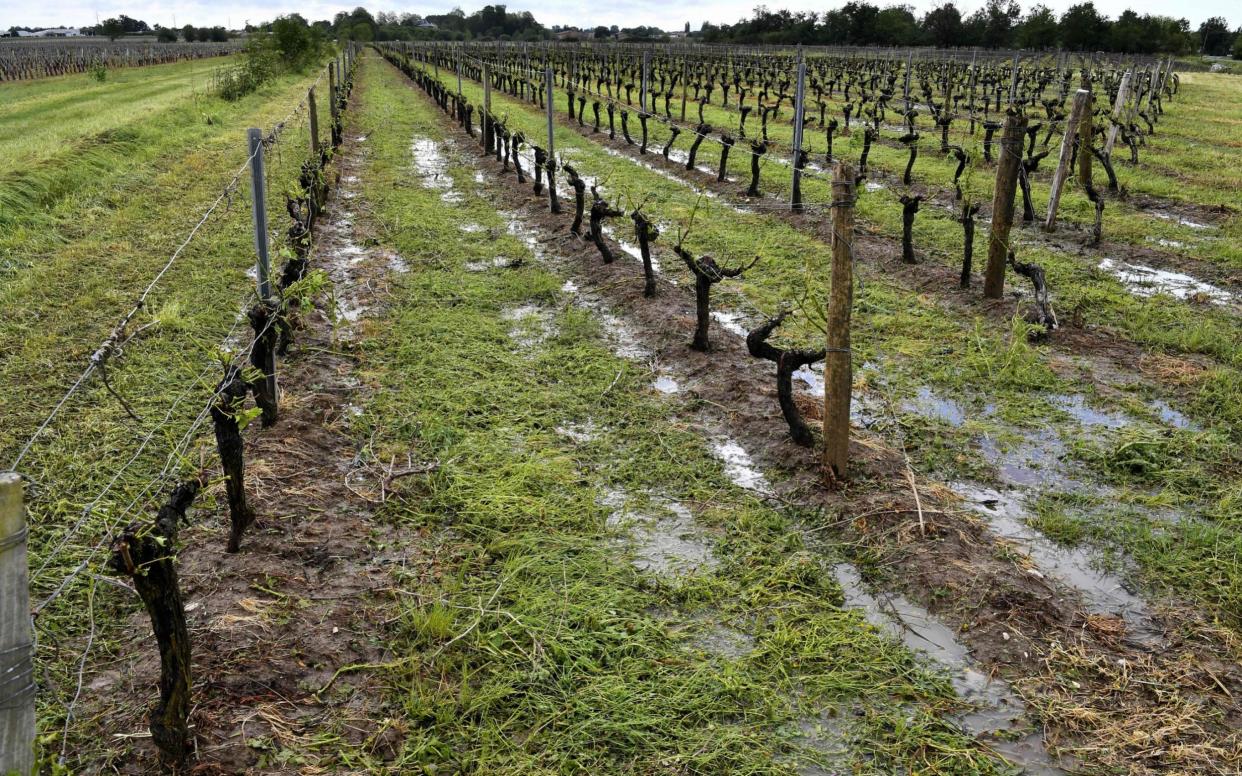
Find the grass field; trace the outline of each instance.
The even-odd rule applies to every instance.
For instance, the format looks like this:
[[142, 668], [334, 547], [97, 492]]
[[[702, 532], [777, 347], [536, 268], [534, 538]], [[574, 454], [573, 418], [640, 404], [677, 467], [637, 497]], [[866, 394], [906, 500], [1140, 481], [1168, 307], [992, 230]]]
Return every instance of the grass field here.
[[[824, 209], [794, 217], [772, 205], [785, 196], [787, 168], [765, 162], [763, 200], [743, 198], [750, 160], [736, 146], [727, 183], [579, 127], [557, 112], [556, 153], [628, 213], [639, 200], [658, 223], [659, 294], [644, 300], [629, 217], [609, 218], [612, 265], [495, 162], [406, 75], [371, 50], [361, 58], [314, 261], [323, 285], [284, 364], [281, 424], [247, 428], [248, 485], [262, 516], [241, 554], [220, 552], [227, 512], [216, 473], [178, 554], [194, 649], [196, 766], [209, 772], [780, 774], [1232, 773], [1242, 766], [1242, 695], [1242, 381], [1237, 196], [1239, 78], [1188, 73], [1135, 168], [1118, 168], [1130, 198], [1108, 203], [1103, 247], [1083, 246], [1086, 196], [1069, 190], [1060, 234], [1015, 229], [1021, 258], [1044, 266], [1063, 328], [1041, 339], [1023, 318], [1029, 293], [988, 304], [956, 285], [962, 234], [946, 203], [925, 202], [914, 232], [921, 265], [900, 263], [901, 148], [877, 142], [871, 156], [881, 187], [859, 194], [855, 243], [853, 480], [829, 490], [814, 473], [814, 454], [787, 441], [768, 364], [752, 359], [726, 322], [750, 328], [792, 303], [780, 345], [817, 346], [831, 250]], [[0, 86], [3, 152], [19, 160], [0, 177], [0, 378], [5, 390], [0, 459], [13, 459], [116, 321], [245, 160], [244, 128], [274, 126], [303, 98], [315, 75], [285, 76], [235, 104], [206, 95], [203, 63], [126, 70], [99, 84], [85, 76]], [[210, 434], [186, 440], [253, 282], [246, 180], [167, 274], [134, 328], [145, 327], [107, 374], [137, 419], [97, 380], [78, 393], [21, 463], [30, 483], [32, 600], [60, 596], [39, 618], [40, 750], [67, 772], [159, 772], [142, 716], [158, 669], [140, 604], [124, 590], [83, 573], [61, 594], [56, 586], [83, 561], [95, 570], [103, 538], [156, 506], [175, 475], [215, 466]], [[680, 228], [692, 253], [756, 268], [713, 289], [712, 354], [690, 352], [693, 276], [672, 252]], [[1099, 266], [1107, 258], [1182, 268], [1234, 295], [1229, 302], [1139, 294]], [[300, 113], [266, 156], [275, 244], [309, 139]], [[911, 192], [951, 188], [952, 167], [926, 135]], [[545, 136], [539, 108], [494, 90], [493, 110], [531, 139]], [[795, 390], [798, 405], [817, 427], [823, 392], [812, 370]], [[986, 201], [992, 172], [979, 162], [965, 188]], [[832, 196], [822, 175], [805, 181], [808, 202]], [[858, 135], [836, 140], [842, 157], [860, 152]], [[704, 143], [699, 165], [715, 169], [719, 147]], [[707, 119], [724, 127], [736, 114], [712, 106]], [[1046, 168], [1035, 181], [1036, 209], [1047, 197]], [[986, 255], [987, 225], [980, 221], [975, 264]]]

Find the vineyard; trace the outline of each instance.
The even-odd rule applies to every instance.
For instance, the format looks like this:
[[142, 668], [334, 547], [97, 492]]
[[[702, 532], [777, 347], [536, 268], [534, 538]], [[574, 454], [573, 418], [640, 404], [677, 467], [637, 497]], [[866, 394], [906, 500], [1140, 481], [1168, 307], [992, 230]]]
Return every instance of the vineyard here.
[[51, 773], [309, 773], [1238, 774], [1242, 763], [1242, 144], [1242, 83], [1235, 75], [1181, 71], [1171, 57], [691, 44], [349, 43], [313, 71], [283, 73], [232, 102], [214, 96], [208, 67], [154, 55], [101, 82], [68, 43], [26, 56], [0, 87], [0, 315], [1, 457], [0, 572], [0, 768]]
[[95, 39], [79, 41], [0, 41], [0, 82], [39, 78], [89, 72], [97, 68], [107, 69], [145, 66], [226, 56], [239, 50], [243, 44], [239, 41], [223, 43], [182, 43], [128, 42], [118, 43]]

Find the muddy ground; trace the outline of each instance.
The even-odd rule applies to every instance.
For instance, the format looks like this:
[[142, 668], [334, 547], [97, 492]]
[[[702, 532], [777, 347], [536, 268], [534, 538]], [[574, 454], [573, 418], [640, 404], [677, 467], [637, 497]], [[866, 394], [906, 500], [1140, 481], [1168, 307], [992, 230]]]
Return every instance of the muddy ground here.
[[[333, 675], [340, 666], [384, 660], [383, 624], [391, 613], [392, 568], [416, 575], [428, 566], [415, 544], [373, 518], [373, 511], [400, 482], [410, 462], [378, 461], [357, 444], [349, 426], [370, 392], [356, 375], [367, 318], [381, 311], [389, 275], [399, 258], [361, 245], [374, 242], [356, 231], [357, 176], [366, 139], [349, 132], [329, 174], [338, 181], [316, 228], [310, 266], [330, 276], [338, 297], [305, 313], [288, 356], [279, 360], [280, 414], [278, 424], [262, 430], [256, 421], [245, 431], [246, 491], [257, 518], [236, 554], [225, 553], [228, 517], [222, 481], [210, 486], [207, 500], [190, 514], [178, 565], [193, 651], [193, 706], [189, 720], [194, 742], [188, 773], [301, 772], [314, 764], [319, 749], [334, 755], [336, 738], [385, 756], [394, 734], [381, 712], [381, 693], [371, 673]], [[111, 753], [105, 768], [128, 774], [163, 773], [147, 730], [144, 703], [155, 696], [160, 664], [145, 614], [135, 614], [112, 659], [90, 676], [80, 716], [98, 719]], [[113, 704], [120, 698], [135, 700], [118, 711]]]
[[[749, 357], [743, 339], [713, 323], [711, 353], [700, 353], [688, 348], [694, 317], [693, 292], [664, 278], [655, 299], [643, 299], [641, 267], [612, 242], [618, 261], [604, 265], [595, 247], [568, 231], [574, 201], [562, 194], [563, 215], [549, 214], [546, 200], [488, 156], [447, 116], [440, 117], [447, 134], [455, 134], [461, 154], [487, 172], [485, 186], [538, 246], [544, 262], [577, 285], [587, 304], [617, 312], [651, 364], [653, 379], [671, 379], [684, 395], [677, 411], [707, 438], [729, 435], [778, 483], [769, 495], [775, 503], [815, 514], [804, 524], [808, 534], [827, 529], [888, 569], [900, 592], [935, 613], [967, 646], [984, 671], [1008, 678], [1047, 723], [1043, 733], [1049, 746], [1107, 740], [1119, 750], [1097, 759], [1142, 773], [1158, 765], [1163, 746], [1185, 746], [1209, 773], [1217, 755], [1242, 753], [1240, 737], [1242, 677], [1235, 640], [1175, 602], [1163, 602], [1137, 628], [1119, 612], [1091, 611], [1079, 594], [994, 532], [945, 485], [916, 476], [917, 502], [902, 453], [892, 439], [865, 428], [855, 428], [850, 451], [854, 468], [851, 485], [832, 488], [820, 476], [816, 451], [793, 444], [777, 407], [772, 366]], [[901, 264], [899, 241], [860, 231], [855, 243], [859, 276], [884, 273], [910, 288], [934, 295], [947, 309], [978, 313], [977, 291], [957, 291], [957, 270], [946, 266]], [[1088, 325], [1058, 333], [1051, 343], [1054, 361], [1088, 383], [1096, 373], [1140, 380], [1149, 355], [1133, 344]], [[648, 153], [642, 161], [726, 196], [738, 187]], [[781, 216], [828, 241], [824, 219], [789, 214]], [[983, 308], [998, 325], [1014, 315], [1013, 298], [990, 303]], [[855, 404], [882, 408], [884, 399], [856, 386]], [[809, 419], [815, 421], [820, 400], [804, 394], [798, 402]], [[661, 263], [677, 262], [662, 241], [656, 250]], [[637, 148], [619, 139], [611, 146], [637, 157]], [[593, 135], [588, 126], [579, 133], [607, 146], [606, 134]], [[614, 219], [618, 233], [626, 231], [628, 219]], [[1083, 369], [1084, 357], [1099, 368]]]

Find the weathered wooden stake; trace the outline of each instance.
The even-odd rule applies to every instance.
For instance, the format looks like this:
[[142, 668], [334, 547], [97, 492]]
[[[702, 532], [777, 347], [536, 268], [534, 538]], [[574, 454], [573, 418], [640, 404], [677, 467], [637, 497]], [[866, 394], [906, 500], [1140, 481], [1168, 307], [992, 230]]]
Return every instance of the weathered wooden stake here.
[[822, 461], [825, 472], [838, 482], [846, 479], [848, 472], [849, 429], [852, 380], [851, 347], [852, 277], [855, 183], [854, 171], [847, 162], [841, 161], [834, 167], [833, 184], [833, 220], [831, 286], [827, 315], [827, 346], [825, 360], [825, 389], [823, 421], [824, 448]]
[[307, 99], [308, 103], [309, 128], [310, 136], [310, 147], [313, 158], [318, 158], [320, 150], [318, 119], [315, 90], [313, 86], [308, 91]]
[[0, 773], [30, 776], [34, 770], [35, 701], [27, 555], [27, 533], [21, 476], [13, 472], [2, 472], [0, 476]]
[[993, 201], [987, 266], [984, 281], [984, 297], [998, 299], [1003, 295], [1006, 261], [1010, 230], [1012, 226], [1016, 191], [1027, 122], [1026, 116], [1018, 111], [1011, 111], [1006, 118], [1001, 139]]
[[[1080, 121], [1090, 121], [1089, 109], [1091, 92], [1080, 88], [1075, 94], [1072, 109], [1065, 128], [1057, 166], [1054, 172], [1050, 186], [1050, 196], [1047, 216], [1044, 225], [1045, 230], [1052, 231], [1055, 227], [1056, 215], [1064, 183], [1069, 174], [1070, 163], [1073, 156]], [[1082, 152], [1090, 156], [1090, 148], [1085, 148]]]
[[1124, 121], [1132, 77], [1132, 71], [1127, 70], [1123, 76], [1119, 86], [1112, 114], [1112, 122], [1109, 128], [1102, 153], [1106, 157], [1110, 157], [1119, 131], [1121, 122]]

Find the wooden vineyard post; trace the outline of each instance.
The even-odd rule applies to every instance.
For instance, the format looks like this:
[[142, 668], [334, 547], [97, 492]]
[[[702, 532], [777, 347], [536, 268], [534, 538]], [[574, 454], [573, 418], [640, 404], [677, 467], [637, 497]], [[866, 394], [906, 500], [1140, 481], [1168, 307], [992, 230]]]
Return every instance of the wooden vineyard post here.
[[483, 120], [483, 143], [485, 155], [490, 154], [493, 147], [491, 115], [490, 66], [486, 63], [482, 63], [482, 74], [484, 97]]
[[315, 89], [312, 85], [308, 91], [307, 99], [308, 103], [308, 113], [310, 140], [310, 147], [313, 159], [318, 159], [320, 151], [317, 108], [316, 101]]
[[2, 472], [0, 476], [0, 773], [29, 776], [34, 772], [35, 700], [27, 556], [27, 534], [21, 477], [13, 472]]
[[1011, 107], [1016, 99], [1016, 92], [1018, 80], [1019, 62], [1019, 54], [1015, 52], [1012, 63], [1012, 75], [1008, 102]]
[[[554, 88], [552, 67], [548, 63], [545, 70], [546, 92], [547, 159], [549, 165], [554, 164]], [[559, 214], [560, 208], [555, 189], [555, 182], [551, 175], [551, 167], [549, 167], [549, 179], [548, 183], [550, 212]]]
[[984, 297], [996, 299], [1001, 298], [1003, 292], [1009, 235], [1013, 220], [1015, 197], [1027, 122], [1027, 118], [1023, 113], [1011, 110], [1005, 122], [1001, 139], [993, 201], [988, 256], [984, 285]]
[[334, 59], [328, 66], [329, 81], [330, 113], [330, 118], [335, 126], [338, 109], [338, 103], [337, 94], [338, 90], [336, 72], [336, 64]]
[[1133, 73], [1128, 69], [1123, 76], [1119, 86], [1112, 113], [1112, 120], [1107, 134], [1103, 152], [1104, 158], [1111, 158], [1111, 153], [1120, 129], [1120, 124], [1124, 119]]
[[[1047, 216], [1044, 225], [1045, 230], [1052, 231], [1055, 227], [1056, 215], [1064, 183], [1069, 173], [1069, 168], [1076, 142], [1079, 125], [1082, 120], [1091, 121], [1088, 112], [1091, 93], [1084, 89], [1078, 89], [1075, 95], [1072, 109], [1065, 128], [1057, 166], [1053, 174], [1050, 186], [1050, 196]], [[1090, 148], [1082, 150], [1086, 154], [1090, 155]]]
[[1085, 93], [1084, 119], [1078, 123], [1077, 132], [1077, 140], [1078, 146], [1077, 161], [1079, 182], [1087, 190], [1092, 190], [1092, 152], [1094, 126], [1091, 120], [1093, 99], [1092, 93], [1088, 90], [1079, 90]]
[[[252, 190], [252, 206], [257, 258], [257, 287], [260, 305], [270, 306], [272, 297], [267, 218], [265, 200], [265, 180], [262, 131], [251, 127], [248, 131]], [[263, 407], [263, 422], [266, 427], [272, 425], [277, 419], [278, 392], [275, 348], [266, 348], [264, 362], [260, 367], [265, 378], [255, 400]], [[268, 325], [274, 328], [275, 324], [273, 319]], [[256, 338], [261, 333], [256, 330]]]
[[650, 75], [651, 54], [650, 49], [645, 49], [643, 53], [641, 81], [640, 102], [640, 108], [643, 114], [651, 113], [648, 107], [648, 95]]
[[686, 114], [688, 94], [688, 55], [683, 54], [682, 81], [681, 110], [680, 119], [683, 123], [686, 119]]
[[802, 171], [801, 162], [802, 152], [806, 65], [800, 45], [798, 51], [798, 62], [796, 75], [795, 110], [793, 129], [793, 155], [791, 207], [794, 211], [801, 211], [803, 207], [801, 199], [801, 177]]
[[178, 527], [201, 487], [196, 480], [177, 486], [159, 512], [153, 527], [149, 530], [133, 524], [113, 541], [109, 565], [115, 572], [130, 578], [149, 615], [160, 653], [159, 699], [149, 713], [149, 726], [163, 762], [174, 769], [182, 765], [190, 750], [190, 736], [187, 721], [190, 708], [191, 677], [189, 636], [174, 558]]
[[825, 358], [825, 388], [823, 422], [824, 449], [822, 462], [824, 470], [836, 481], [843, 481], [847, 476], [850, 431], [849, 427], [852, 384], [851, 342], [852, 282], [854, 207], [854, 171], [849, 163], [840, 160], [834, 169], [832, 185], [833, 193], [833, 218], [831, 288], [827, 314], [827, 346]]

